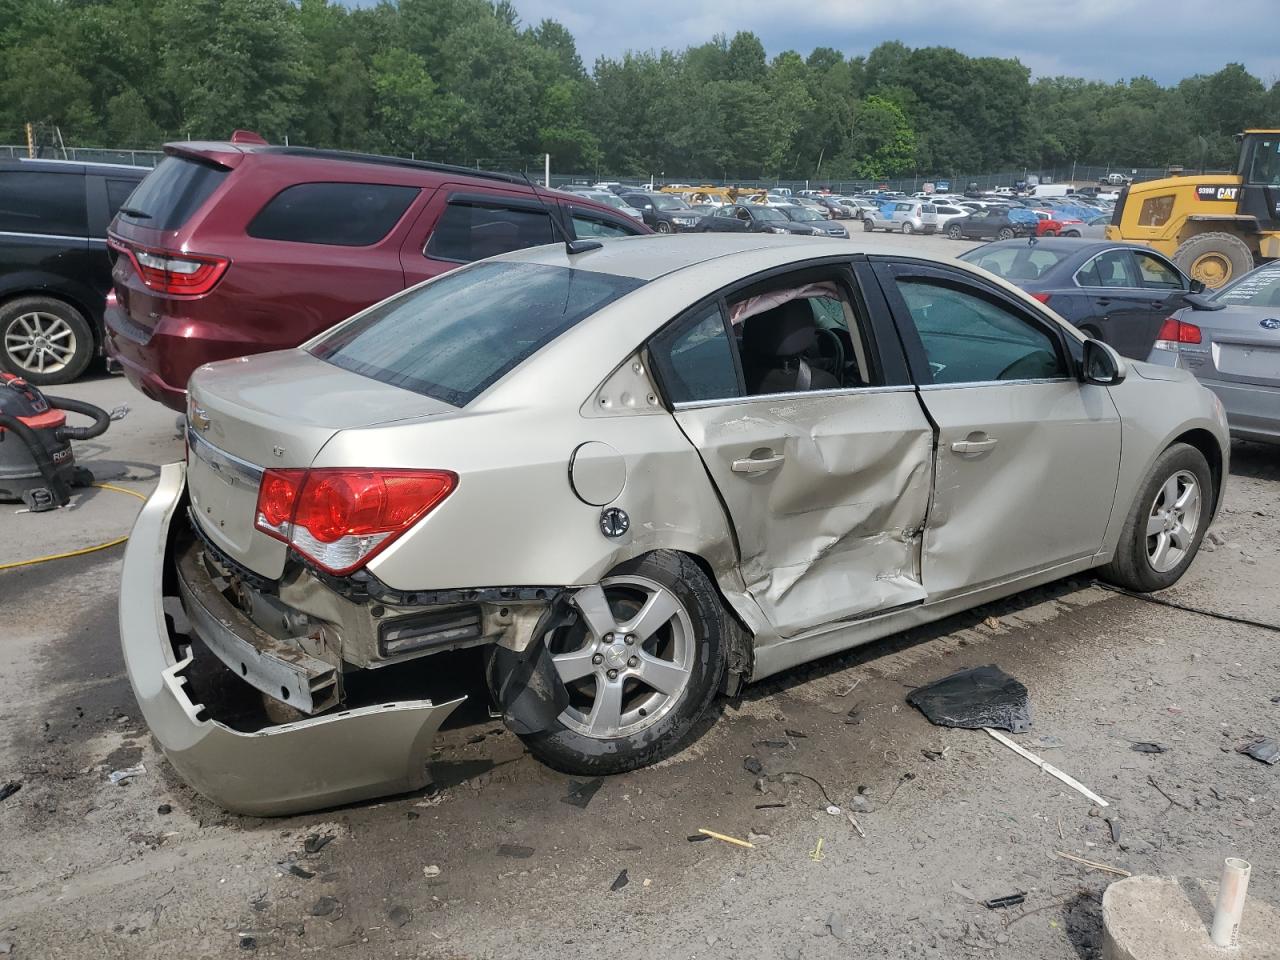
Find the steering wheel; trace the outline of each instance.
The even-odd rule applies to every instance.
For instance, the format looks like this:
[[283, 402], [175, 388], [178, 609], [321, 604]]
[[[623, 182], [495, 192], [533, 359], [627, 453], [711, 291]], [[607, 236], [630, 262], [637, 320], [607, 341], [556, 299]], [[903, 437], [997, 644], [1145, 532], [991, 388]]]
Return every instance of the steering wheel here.
[[1036, 379], [1052, 376], [1057, 367], [1057, 358], [1050, 352], [1043, 350], [1037, 350], [1016, 359], [997, 374], [997, 380], [1014, 379]]
[[834, 369], [832, 373], [843, 387], [844, 382], [845, 362], [845, 351], [843, 342], [833, 330], [820, 326], [815, 328], [818, 335], [818, 351], [820, 356], [825, 356], [828, 352], [822, 348], [825, 343], [830, 343], [834, 361]]

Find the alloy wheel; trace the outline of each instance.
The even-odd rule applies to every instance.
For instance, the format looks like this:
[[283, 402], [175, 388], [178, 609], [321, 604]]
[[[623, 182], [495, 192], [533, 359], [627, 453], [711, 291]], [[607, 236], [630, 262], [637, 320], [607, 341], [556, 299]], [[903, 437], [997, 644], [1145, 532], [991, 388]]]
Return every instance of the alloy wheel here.
[[5, 331], [4, 342], [5, 351], [14, 363], [23, 370], [31, 373], [48, 374], [59, 372], [71, 362], [76, 353], [77, 345], [75, 332], [60, 316], [39, 310], [16, 316]]
[[655, 581], [635, 575], [619, 575], [580, 590], [572, 597], [582, 623], [552, 635], [548, 640], [554, 666], [570, 694], [570, 704], [558, 718], [568, 728], [591, 738], [610, 739], [630, 736], [657, 722], [676, 705], [691, 680], [696, 644], [691, 617], [675, 594]]
[[1202, 502], [1199, 483], [1192, 472], [1181, 470], [1174, 474], [1162, 485], [1153, 502], [1146, 525], [1147, 558], [1153, 570], [1159, 573], [1166, 573], [1181, 564], [1193, 545], [1200, 521]]

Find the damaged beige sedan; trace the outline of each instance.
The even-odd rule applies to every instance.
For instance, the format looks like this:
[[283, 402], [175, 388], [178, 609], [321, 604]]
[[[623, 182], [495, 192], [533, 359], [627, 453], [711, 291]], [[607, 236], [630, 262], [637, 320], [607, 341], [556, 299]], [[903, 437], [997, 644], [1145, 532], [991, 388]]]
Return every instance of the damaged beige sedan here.
[[1186, 571], [1218, 506], [1229, 441], [1221, 405], [1184, 371], [1127, 362], [1012, 286], [962, 262], [926, 260], [902, 241], [696, 236], [536, 248], [462, 268], [376, 305], [297, 349], [202, 367], [191, 380], [186, 463], [168, 466], [138, 521], [124, 564], [120, 622], [129, 675], [146, 720], [172, 764], [199, 791], [233, 811], [276, 815], [423, 787], [434, 734], [460, 700], [428, 694], [415, 678], [440, 676], [444, 652], [479, 646], [492, 703], [537, 758], [562, 771], [595, 775], [631, 770], [680, 750], [716, 697], [774, 672], [1088, 568], [1132, 590], [1162, 589]]

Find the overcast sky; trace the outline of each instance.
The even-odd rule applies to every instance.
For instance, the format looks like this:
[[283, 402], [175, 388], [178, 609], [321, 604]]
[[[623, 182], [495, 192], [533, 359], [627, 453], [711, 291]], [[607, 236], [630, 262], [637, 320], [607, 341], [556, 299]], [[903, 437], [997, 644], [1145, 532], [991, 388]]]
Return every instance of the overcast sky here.
[[529, 26], [548, 16], [559, 20], [573, 32], [588, 68], [600, 54], [617, 56], [629, 49], [680, 48], [709, 40], [716, 32], [754, 31], [771, 55], [792, 48], [806, 54], [816, 46], [831, 46], [850, 56], [864, 54], [884, 40], [898, 39], [910, 46], [948, 45], [972, 56], [1018, 57], [1037, 76], [1062, 74], [1112, 81], [1146, 74], [1167, 85], [1194, 73], [1211, 73], [1229, 62], [1239, 62], [1269, 85], [1280, 78], [1280, 0], [936, 0], [736, 0], [656, 0], [627, 4], [597, 0], [514, 0], [524, 23]]

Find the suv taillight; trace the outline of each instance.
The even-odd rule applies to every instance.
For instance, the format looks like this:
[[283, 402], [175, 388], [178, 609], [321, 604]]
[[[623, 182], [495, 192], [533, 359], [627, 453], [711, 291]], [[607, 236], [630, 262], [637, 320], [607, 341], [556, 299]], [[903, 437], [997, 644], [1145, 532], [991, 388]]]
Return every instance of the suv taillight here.
[[1179, 344], [1200, 344], [1202, 340], [1202, 331], [1197, 325], [1179, 320], [1172, 316], [1165, 319], [1159, 332], [1154, 345], [1155, 349], [1177, 350]]
[[287, 544], [328, 573], [342, 576], [357, 570], [438, 505], [457, 487], [458, 477], [453, 472], [436, 470], [380, 470], [337, 468], [312, 469], [267, 469], [262, 478], [255, 513], [255, 528]]
[[149, 288], [165, 294], [181, 296], [200, 296], [210, 292], [228, 268], [231, 261], [227, 258], [139, 247], [127, 244], [113, 238], [108, 241], [112, 248], [129, 258], [143, 283]]

